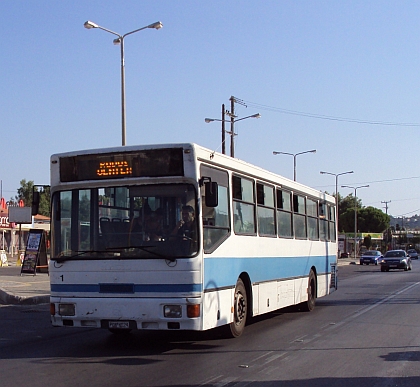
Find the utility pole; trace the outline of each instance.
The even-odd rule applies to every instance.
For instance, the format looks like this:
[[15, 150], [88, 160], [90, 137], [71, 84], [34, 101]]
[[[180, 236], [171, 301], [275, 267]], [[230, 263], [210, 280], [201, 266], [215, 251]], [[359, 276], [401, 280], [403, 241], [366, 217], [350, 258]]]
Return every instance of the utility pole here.
[[[234, 104], [237, 103], [243, 106], [247, 107], [247, 105], [241, 100], [233, 96], [230, 97], [231, 105], [231, 110], [228, 114], [231, 118], [231, 129], [230, 133], [231, 137], [231, 156], [233, 159], [234, 155], [234, 138], [235, 134], [234, 129], [235, 118], [236, 118], [234, 111]], [[259, 113], [257, 117], [256, 116], [255, 114], [255, 118], [257, 118], [260, 116]], [[239, 119], [237, 121], [241, 120], [243, 119]]]
[[235, 137], [234, 128], [234, 119], [235, 121], [234, 108], [235, 99], [232, 95], [230, 98], [231, 104], [230, 119], [231, 117], [231, 136], [230, 155], [233, 159], [234, 157], [234, 135]]
[[[390, 226], [386, 231], [386, 243], [388, 243], [390, 241], [392, 245], [392, 232]], [[390, 201], [382, 201], [380, 202], [385, 204], [386, 214], [387, 216], [388, 214], [388, 203], [392, 202]]]
[[[222, 121], [222, 154], [226, 154], [225, 139], [225, 133], [231, 134], [231, 145], [230, 156], [234, 158], [234, 136], [236, 135], [234, 131], [234, 122], [244, 120], [250, 118], [260, 118], [261, 116], [259, 113], [237, 119], [234, 113], [235, 103], [237, 103], [247, 107], [245, 103], [241, 100], [239, 100], [233, 96], [230, 97], [231, 107], [231, 111], [225, 110], [225, 106], [226, 105], [222, 104], [222, 119], [205, 118], [205, 122], [208, 123], [215, 121]], [[230, 117], [231, 130], [226, 132], [225, 128], [225, 115]]]
[[380, 202], [385, 204], [386, 214], [388, 214], [388, 203], [392, 202], [390, 201], [382, 201]]
[[222, 154], [226, 154], [225, 133], [225, 106], [226, 105], [222, 104]]

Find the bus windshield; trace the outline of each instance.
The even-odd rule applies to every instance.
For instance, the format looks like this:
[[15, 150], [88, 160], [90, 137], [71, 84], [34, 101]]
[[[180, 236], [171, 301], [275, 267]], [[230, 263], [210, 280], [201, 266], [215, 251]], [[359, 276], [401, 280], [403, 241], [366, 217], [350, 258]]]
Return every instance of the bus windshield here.
[[198, 251], [198, 232], [196, 212], [196, 193], [193, 185], [181, 184], [167, 184], [163, 185], [119, 186], [102, 188], [76, 189], [54, 193], [52, 200], [52, 218], [53, 246], [51, 259], [61, 261], [73, 259], [110, 259], [132, 258], [146, 259], [161, 258], [171, 260], [177, 258], [194, 256]]

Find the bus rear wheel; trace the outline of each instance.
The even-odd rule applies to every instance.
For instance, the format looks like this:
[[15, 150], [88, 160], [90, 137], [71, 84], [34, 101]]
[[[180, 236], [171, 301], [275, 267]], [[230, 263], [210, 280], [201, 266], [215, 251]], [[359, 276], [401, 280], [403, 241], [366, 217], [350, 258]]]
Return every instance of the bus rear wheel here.
[[302, 309], [305, 311], [310, 311], [314, 310], [316, 302], [316, 277], [312, 269], [309, 274], [308, 281], [308, 286], [307, 290], [308, 296], [308, 300], [302, 303]]
[[237, 281], [235, 289], [234, 297], [233, 314], [234, 312], [233, 321], [229, 326], [231, 335], [235, 338], [241, 336], [243, 332], [245, 327], [248, 310], [248, 305], [246, 289], [243, 281], [239, 278]]

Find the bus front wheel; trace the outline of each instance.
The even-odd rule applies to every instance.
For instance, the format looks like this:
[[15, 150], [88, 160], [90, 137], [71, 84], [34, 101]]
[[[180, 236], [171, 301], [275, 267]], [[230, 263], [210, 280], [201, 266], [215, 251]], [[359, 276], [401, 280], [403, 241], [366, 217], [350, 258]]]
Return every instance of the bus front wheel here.
[[243, 332], [245, 327], [248, 309], [248, 305], [246, 289], [243, 281], [239, 278], [236, 284], [234, 296], [233, 314], [233, 322], [231, 322], [229, 326], [231, 335], [234, 337], [239, 337]]

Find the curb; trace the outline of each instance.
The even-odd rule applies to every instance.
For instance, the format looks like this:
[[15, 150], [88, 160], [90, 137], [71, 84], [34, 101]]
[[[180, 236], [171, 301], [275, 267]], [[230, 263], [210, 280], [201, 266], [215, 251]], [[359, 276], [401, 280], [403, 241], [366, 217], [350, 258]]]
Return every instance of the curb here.
[[4, 289], [0, 288], [0, 304], [2, 303], [8, 305], [27, 305], [48, 304], [50, 301], [50, 296], [48, 295], [28, 297], [24, 297], [20, 296], [12, 295], [6, 292]]

